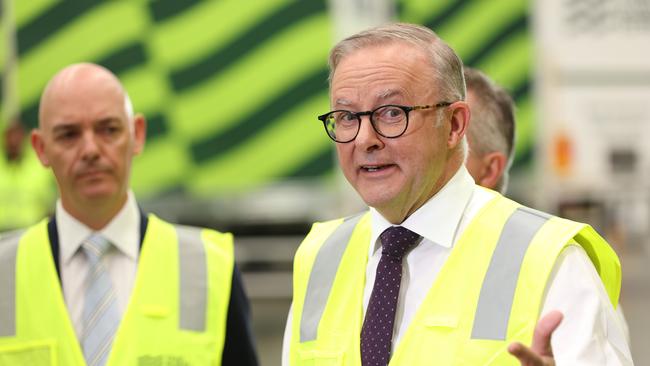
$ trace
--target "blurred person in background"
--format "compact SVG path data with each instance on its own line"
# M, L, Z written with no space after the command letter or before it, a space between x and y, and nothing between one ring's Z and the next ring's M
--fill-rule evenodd
M142 115L134 115L129 97L118 79L109 70L97 65L84 63L69 66L57 73L46 86L40 101L39 128L32 132L31 142L42 164L52 169L60 193L54 216L44 220L23 232L4 237L0 245L0 364L23 365L219 365L257 365L248 318L249 307L233 257L232 235L211 230L170 224L150 214L146 216L139 208L129 185L132 158L143 150L147 123Z
M477 187L464 166L470 111L466 102L462 63L456 54L430 30L417 25L393 24L364 31L339 42L330 53L330 100L333 111L319 116L329 137L335 141L339 163L346 178L370 207L369 212L337 220L315 224L299 248L294 261L294 294L285 332L283 365L302 365L323 363L348 365L507 365L514 364L533 365L574 364L627 365L632 363L628 345L614 319L620 287L620 265L615 253L591 227L526 208L492 191Z
M51 175L44 169L31 149L27 147L28 143L24 127L18 119L10 122L3 132L2 147L2 155L0 159L0 235L4 231L25 227L35 223L43 217L52 212L55 195Z
M468 154L466 164L467 169L477 184L505 194L508 181L508 173L514 157L515 130L514 101L506 90L497 85L483 73L476 69L464 66L464 73L467 90L466 100L471 112L471 121L467 132Z

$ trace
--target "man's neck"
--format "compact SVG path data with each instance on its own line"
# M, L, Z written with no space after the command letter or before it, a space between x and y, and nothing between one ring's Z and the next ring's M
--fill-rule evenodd
M376 210L389 222L394 225L399 225L407 219L411 215L438 193L448 183L461 167L460 163L456 161L453 161L448 164L447 168L442 175L431 191L430 194L416 201L408 207L391 207L389 204L388 207L375 207Z
M108 202L86 202L79 205L75 205L62 199L62 206L70 215L83 224L96 231L103 229L119 212L126 203L128 197L125 193L124 197L117 202L109 200Z

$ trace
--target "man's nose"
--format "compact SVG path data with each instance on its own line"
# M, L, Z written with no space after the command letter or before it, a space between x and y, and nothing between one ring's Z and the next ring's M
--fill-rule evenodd
M99 148L98 144L97 137L91 130L83 134L82 143L82 157L89 160L94 159L99 155Z
M375 129L372 124L369 115L360 116L360 122L359 131L354 141L355 144L363 149L368 151L381 148L384 144L380 136Z

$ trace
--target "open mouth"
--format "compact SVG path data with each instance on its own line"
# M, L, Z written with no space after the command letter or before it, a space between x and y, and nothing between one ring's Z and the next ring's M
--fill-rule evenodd
M393 164L388 164L384 165L362 165L361 168L363 171L370 172L376 172L384 170L393 166L395 165Z

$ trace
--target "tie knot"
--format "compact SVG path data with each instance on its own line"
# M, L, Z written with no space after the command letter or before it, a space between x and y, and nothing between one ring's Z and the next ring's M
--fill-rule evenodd
M100 234L94 233L83 242L82 247L86 255L90 261L94 263L101 259L108 250L110 248L111 244L107 239Z
M421 236L401 226L392 226L383 231L380 237L382 245L382 255L388 255L400 261L401 261L406 252L415 245L420 237Z

